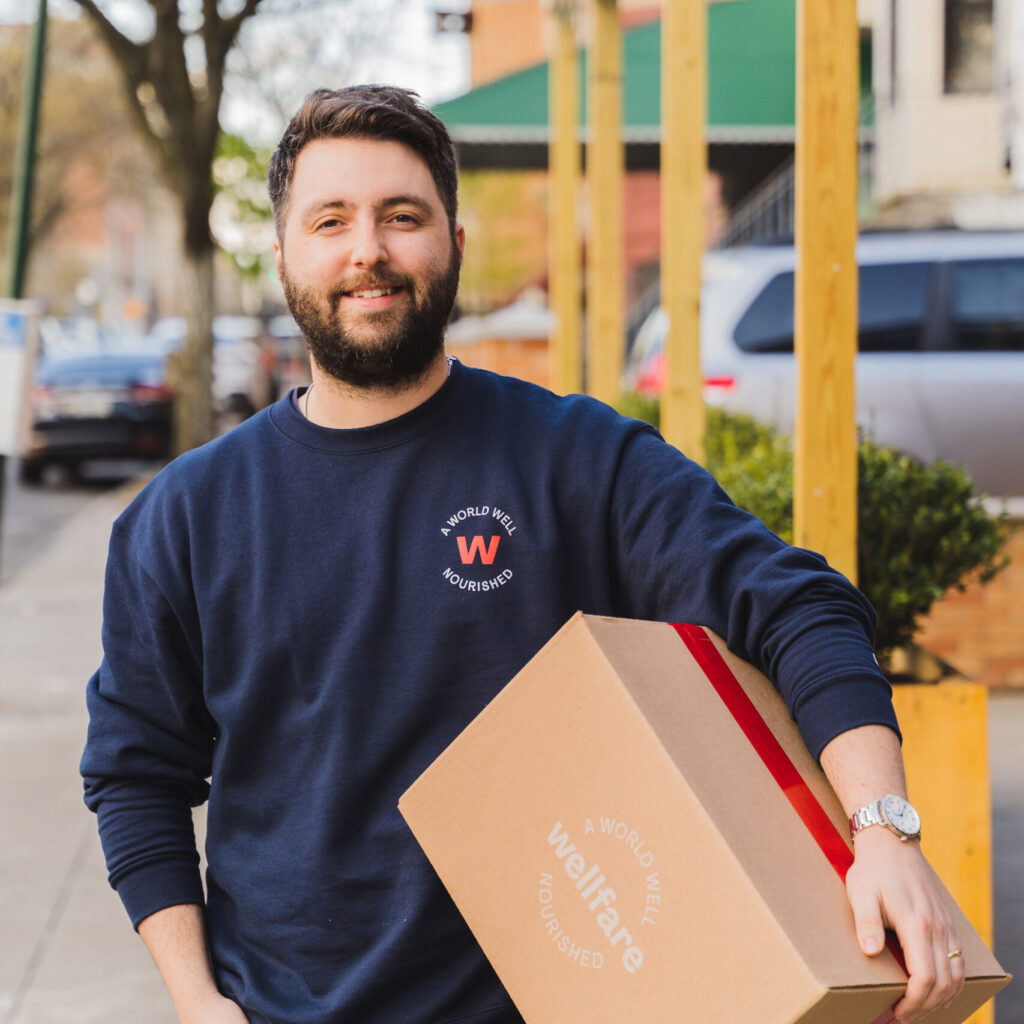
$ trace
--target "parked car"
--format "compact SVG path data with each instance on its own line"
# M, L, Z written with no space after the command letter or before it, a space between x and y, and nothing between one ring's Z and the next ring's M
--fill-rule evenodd
M857 422L878 442L893 445L929 462L940 457L965 466L981 490L996 496L1024 496L1024 232L941 231L867 234L858 240L859 288L859 352L856 363ZM780 429L792 431L794 418L793 300L795 252L791 245L763 245L708 252L703 263L701 346L706 401L727 409L745 412ZM627 360L624 386L650 395L662 391L667 317L660 307L644 321Z
M84 462L95 460L165 460L172 452L173 395L168 385L162 352L117 350L47 355L37 365L32 402L32 423L28 449L22 456L19 472L23 483L39 483L48 465L61 465L75 473Z

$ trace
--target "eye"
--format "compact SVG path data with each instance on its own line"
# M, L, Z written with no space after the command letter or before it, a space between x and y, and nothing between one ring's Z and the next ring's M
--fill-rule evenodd
M404 212L394 214L391 218L391 222L394 223L405 226L406 225L414 226L419 224L419 219L413 214Z

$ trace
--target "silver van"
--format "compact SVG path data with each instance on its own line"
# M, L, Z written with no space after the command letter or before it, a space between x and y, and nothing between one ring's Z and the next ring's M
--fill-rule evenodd
M994 496L1024 496L1024 232L939 231L865 234L858 240L859 290L859 352L856 364L857 420L877 442L892 445L927 461L940 457L965 466L980 490ZM747 413L784 431L792 431L795 405L793 335L794 248L790 245L765 245L710 251L704 257L701 322L702 365L707 403ZM660 393L664 377L665 312L659 308L644 321L628 357L623 386L648 394Z

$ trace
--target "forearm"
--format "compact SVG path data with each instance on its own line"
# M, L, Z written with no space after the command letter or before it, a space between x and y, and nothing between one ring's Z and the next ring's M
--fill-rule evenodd
M165 908L145 918L139 925L138 931L157 965L182 1024L205 1024L217 1021L246 1021L242 1011L219 993L214 978L208 949L202 908L194 903Z
M851 815L861 807L890 792L906 798L906 784L900 743L895 731L884 725L867 725L841 733L825 746L821 754L820 763L847 815Z

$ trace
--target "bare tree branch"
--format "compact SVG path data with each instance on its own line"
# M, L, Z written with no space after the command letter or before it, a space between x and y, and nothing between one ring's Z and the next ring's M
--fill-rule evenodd
M113 56L135 88L143 81L144 61L143 48L124 35L106 16L93 0L74 0L92 20Z

